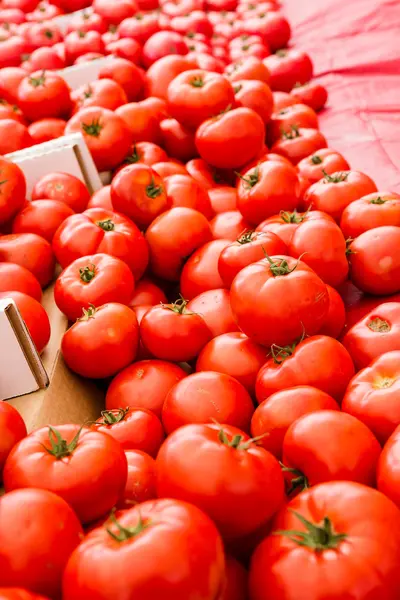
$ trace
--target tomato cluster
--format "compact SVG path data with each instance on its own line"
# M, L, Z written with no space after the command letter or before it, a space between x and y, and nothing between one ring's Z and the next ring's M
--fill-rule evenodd
M0 600L332 600L399 600L400 586L400 195L380 190L366 174L351 169L343 156L330 147L319 127L318 114L327 101L327 91L314 81L311 57L290 45L291 29L276 0L0 0L0 298L13 298L40 354L52 335L50 320L41 302L42 290L54 282L54 302L70 323L61 341L61 353L69 370L106 388L105 407L95 422L48 424L28 434L21 416L10 404L0 402L0 478L6 494L0 499ZM23 170L3 155L74 132L81 133L99 171L110 171L110 183L92 195L79 178L65 172L50 172L36 182L29 199ZM61 69L110 54L115 58L100 69L99 78L71 91ZM56 17L69 14L66 33L62 33Z

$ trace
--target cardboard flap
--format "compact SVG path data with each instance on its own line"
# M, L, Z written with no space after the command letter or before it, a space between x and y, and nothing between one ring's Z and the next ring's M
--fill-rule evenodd
M115 61L115 56L110 55L103 58L99 58L83 63L64 68L56 72L66 81L71 90L74 90L97 79L100 72L103 67Z

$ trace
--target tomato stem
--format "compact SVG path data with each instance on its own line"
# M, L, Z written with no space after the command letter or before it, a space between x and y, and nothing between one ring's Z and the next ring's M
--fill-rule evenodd
M255 232L254 230L248 230L243 233L242 233L240 237L238 237L236 241L240 244L243 245L249 243L251 243L253 240L253 236Z
M188 301L184 299L182 295L180 295L180 298L176 300L173 304L162 304L162 305L165 309L170 310L178 314L182 314L191 315L196 314L194 313L186 310L186 305L187 307Z
M97 421L96 420L96 424L102 424L108 426L110 426L123 421L130 409L128 408L121 408L101 411L101 415L102 419Z
M115 225L113 221L110 219L105 219L107 220L99 221L96 224L105 231L112 231L115 229Z
M325 517L320 525L316 525L298 513L292 510L293 513L305 527L307 531L291 530L280 530L273 532L273 535L282 535L287 537L297 545L310 548L318 552L329 549L336 549L343 540L347 539L347 534L343 533L336 533L329 518Z
M157 185L156 186L155 181L153 176L150 184L146 186L146 194L148 197L153 199L159 196L163 191L163 187L161 185Z
M380 205L381 205L387 202L388 201L383 199L379 196L375 198L373 198L370 202L371 204Z
M117 542L121 543L126 541L138 535L144 531L150 525L144 522L140 513L139 514L139 519L137 525L134 527L125 527L120 524L116 518L114 512L110 516L110 520L118 529L118 533L115 533L109 528L106 529L107 533Z
M44 446L47 452L52 455L58 460L66 457L71 455L78 445L79 437L82 431L83 425L80 428L74 437L72 441L68 444L66 440L62 438L60 432L56 429L49 425L49 437L51 448Z
M323 161L318 155L314 155L312 157L311 155L310 161L313 163L311 164L317 165L321 164Z
M295 265L291 268L290 268L286 259L282 259L278 258L278 260L274 261L264 252L266 260L268 261L270 269L274 277L287 275L293 272L298 266L300 258L298 259Z
M35 88L45 85L46 78L45 75L45 70L43 70L41 75L39 77L33 78L35 77L30 77L29 80L30 85Z
M79 269L80 277L80 278L83 282L88 283L95 277L96 273L96 268L94 264L93 263L84 267Z
M245 184L246 188L251 188L255 186L259 181L260 177L259 168L259 163L250 174L246 177L242 175L238 172L235 172L235 175L241 179Z
M88 321L90 318L94 318L94 316L97 311L97 310L93 304L89 303L89 307L88 309L82 308L83 313L82 317L78 318L77 321Z
M286 139L291 140L295 139L301 136L299 129L300 128L296 125L292 124L289 131L285 131L282 127L281 130L281 135L282 139Z
M293 355L297 345L297 342L294 342L293 344L282 347L275 344L272 345L270 350L273 360L276 364L281 364L288 358Z
M191 85L196 88L200 88L204 87L205 83L203 78L200 76L195 76L190 82Z
M349 173L343 172L339 172L332 174L334 175L329 175L323 168L322 170L323 175L324 173L324 177L323 182L328 183L338 183L346 181L349 175Z
M390 324L386 321L378 317L374 317L367 325L367 326L371 331L375 332L384 333L388 332L392 329L391 328Z
M280 211L280 216L282 220L286 223L291 223L298 224L304 221L304 220L310 211L311 207L312 206L310 206L305 213L299 214L296 209L292 212L286 211Z
M294 475L290 482L290 486L287 490L287 495L289 496L295 491L300 488L300 491L305 491L303 490L310 488L309 484L308 479L300 470L294 468L286 467L281 461L280 464L282 471Z
M95 137L99 137L102 129L103 129L103 125L101 125L100 120L101 119L93 119L92 123L86 124L88 123L82 123L81 126L84 132L88 135Z
M140 160L140 156L137 150L137 146L135 144L131 153L131 154L126 157L124 161L124 162L128 164L132 164L136 163Z

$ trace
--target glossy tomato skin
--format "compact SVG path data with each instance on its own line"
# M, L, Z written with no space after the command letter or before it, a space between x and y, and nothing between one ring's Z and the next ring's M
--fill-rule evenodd
M400 448L400 426L397 426L385 444L378 464L377 475L377 483L378 489L394 502L400 508L400 486L398 464Z
M27 127L21 123L18 122L13 119L9 119L5 118L0 120L0 151L1 155L6 155L23 149L33 145L33 141L30 136Z
M26 190L26 183L24 175L20 167L5 158L1 157L0 160L0 167L3 179L2 183L0 185L1 192L0 197L0 225L4 224L14 217L14 216L23 206L25 202Z
M35 233L51 243L56 231L66 218L74 214L74 211L68 206L65 203L53 200L36 200L26 204L18 214L14 217L12 228L12 233Z
M271 75L270 83L272 89L286 92L290 92L298 82L304 84L312 78L313 72L313 65L308 55L304 52L293 49L285 49L279 51L264 59L264 63L269 70Z
M270 231L274 233L283 240L284 243L289 247L291 241L295 232L302 222L315 219L333 220L325 214L319 211L299 212L295 210L291 212L287 211L281 212L270 217L263 221L256 227L256 231L266 232Z
M273 153L277 153L289 159L293 165L297 165L301 160L314 153L319 149L327 147L327 141L321 132L317 129L311 128L297 127L292 125L292 132L284 132L281 138L272 145L271 150ZM315 208L321 208L316 205Z
M101 107L114 111L119 107L127 103L127 97L125 91L118 83L111 79L103 78L92 82L88 84L86 83L71 92L71 99L74 104L74 113L83 108L94 106Z
M353 202L346 207L342 214L340 226L346 238L350 237L355 238L366 231L383 226L400 226L400 195L390 192L376 192L368 195Z
M116 303L108 303L95 310L89 309L88 316L84 315L64 334L61 345L61 350L65 361L70 369L82 376L95 379L109 377L117 373L132 362L136 357L139 341L139 329L136 316L130 308L124 305Z
M143 521L147 525L141 532L125 541L118 542L108 533L107 528L117 536L120 531L114 523L94 529L69 560L63 579L63 599L68 600L87 600L99 597L110 600L117 595L122 596L128 594L132 597L136 596L143 600L152 600L161 594L164 599L196 597L200 600L216 598L224 577L224 555L222 542L216 527L208 517L195 506L169 499L147 501L122 513L117 520L123 528L133 530ZM196 553L187 552L188 547L196 549ZM117 581L111 581L117 573Z
M27 430L24 422L18 411L10 404L3 402L0 405L0 426L2 433L0 444L0 479L2 482L2 474L4 465L10 452L15 445L27 435Z
M336 340L327 336L317 335L301 341L289 357L282 361L278 356L276 360L270 358L261 369L258 375L256 383L256 396L259 404L277 391L301 385L309 385L317 388L332 396L336 401L341 401L350 380L354 375L354 364L346 348Z
M179 366L170 362L152 359L135 362L123 370L114 378L109 387L106 396L106 409L111 410L120 408L133 407L148 409L161 418L162 407L166 397L170 389L188 374Z
M50 71L43 72L37 71L22 80L18 88L18 103L26 118L32 121L47 117L61 118L69 116L71 109L71 103L69 89L63 78L59 75Z
M329 300L329 307L327 316L323 326L320 330L319 334L326 335L338 339L344 329L346 321L346 312L343 300L337 290L329 285L327 285Z
M207 243L196 250L185 264L182 271L180 281L180 290L185 299L191 300L202 293L209 290L218 289L225 286L218 269L218 262L222 251L230 244L229 240L218 239Z
M236 427L213 425L185 425L172 433L163 444L157 457L157 490L159 495L175 498L191 502L203 509L216 523L224 538L231 539L254 531L274 514L283 502L283 477L277 460L270 454L250 441L247 445L248 437ZM232 447L222 441L220 431L224 432L229 443L235 435L241 435L245 447ZM201 475L207 469L207 478Z
M212 207L208 193L194 178L188 175L176 174L164 178L164 184L168 202L169 208L180 206L185 206L199 211L208 219L214 218L215 213Z
M166 118L161 121L160 124L162 144L169 156L180 161L185 162L194 158L198 153L196 149L194 133L192 131L180 124L178 120L170 118Z
M51 332L50 322L46 311L40 303L32 297L24 293L16 291L0 292L0 299L11 298L15 303L27 327L29 333L39 354L42 352L49 341Z
M155 283L150 279L146 278L142 278L139 283L135 287L135 289L130 301L129 304L132 307L147 305L152 306L156 305L160 303L167 303L167 298L163 290Z
M237 206L237 193L236 188L226 185L221 185L214 188L209 189L208 193L212 208L215 213L227 212L228 211L235 210Z
M276 111L272 114L271 121L268 128L268 136L272 143L282 137L282 132L290 132L293 124L298 127L307 128L319 129L318 118L315 112L309 107L299 103Z
M279 459L282 460L282 448L285 435L289 427L299 418L306 414L326 409L340 411L339 407L335 400L328 394L314 387L304 385L278 391L271 395L258 406L253 415L251 423L251 433L253 437L262 436L258 443Z
M334 533L347 535L333 546L338 550L324 549L320 551L299 545L297 536L293 538L273 533L265 538L252 557L250 572L250 600L283 600L289 597L295 600L323 600L327 588L333 598L353 597L361 600L385 598L395 600L399 594L400 584L397 567L399 560L399 548L393 537L400 528L400 510L381 493L358 483L337 481L321 484L309 489L295 498L280 511L272 525L272 532L283 531L306 531L297 514L322 528L324 518L329 517ZM324 577L325 590L321 590L321 577ZM375 565L379 563L379 575L377 579ZM369 542L372 536L375 542L372 546Z
M66 121L58 118L45 118L32 122L28 128L29 133L34 144L38 144L58 138L64 135Z
M90 199L90 195L86 187L81 180L71 174L59 172L52 172L40 178L35 184L32 191L32 200L47 199L62 202L68 206L75 212L81 212L85 210Z
M42 291L40 284L34 275L26 268L20 265L9 262L0 262L0 293L12 290L17 291L32 297L39 302L41 301Z
M297 165L299 172L307 178L312 183L322 180L325 176L323 171L329 175L342 171L348 171L350 166L341 154L329 148L323 148L318 150L311 155L301 160Z
M210 223L213 237L217 239L226 239L233 242L247 231L251 229L251 224L245 220L243 216L239 210L229 210L229 211L218 213Z
M121 118L129 129L131 134L131 138L133 143L142 141L146 141L154 143L159 143L161 139L159 121L149 108L139 102L133 102L131 103L122 105L116 110L116 114Z
M142 91L143 85L143 79L137 66L132 62L124 58L114 57L114 61L108 65L104 65L100 71L99 78L104 78L111 79L118 83L124 90L129 102L136 101L139 97Z
M156 467L155 460L148 454L140 450L125 450L125 454L128 462L128 477L124 493L117 503L117 508L122 509L128 509L135 505L146 501L155 499L157 497L156 490Z
M146 94L148 97L153 96L167 100L168 85L181 73L193 69L195 65L186 58L186 57L178 55L169 55L159 59L150 66L146 74Z
M208 371L202 371L190 375L175 385L169 392L164 403L162 413L162 420L167 436L183 425L195 423L211 423L214 419L248 432L250 424L250 420L254 410L252 401L244 386L234 378L224 373Z
M143 235L132 221L120 214L102 208L91 208L81 214L72 216L65 220L56 233L53 239L53 249L59 263L64 269L75 260L84 256L101 253L113 255L127 263L137 281L143 274L148 264L148 248Z
M256 343L269 347L274 344L281 346L292 343L306 332L309 336L317 333L325 320L329 306L328 292L324 283L305 263L286 257L275 256L251 264L238 273L231 286L231 306L236 321L241 330ZM288 266L283 276L280 271L282 264ZM279 304L275 303L278 297Z
M21 588L13 587L14 588L9 587L5 588L0 588L0 600L49 600L42 595L38 595Z
M325 105L328 98L328 94L326 88L314 81L310 81L300 85L296 85L291 91L291 95L297 100L307 105L317 112L321 110Z
M227 555L226 558L226 582L222 593L217 600L248 600L248 573L242 564L237 560L231 556Z
M187 305L187 309L201 315L214 337L227 333L240 331L234 320L230 303L230 292L226 289L209 290L200 294L191 300Z
M165 151L159 146L151 142L142 141L144 142L138 142L133 145L130 153L125 159L123 167L130 164L142 163L148 166L151 166L156 163L168 160L168 157Z
M161 58L170 54L186 55L188 53L188 49L181 35L175 32L165 31L158 31L149 38L143 46L142 57L143 64L147 69L155 62Z

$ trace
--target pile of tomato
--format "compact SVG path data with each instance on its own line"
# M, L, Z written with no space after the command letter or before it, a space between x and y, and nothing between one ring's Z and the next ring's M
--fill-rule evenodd
M0 402L0 480L5 489L0 501L0 600L398 600L400 596L400 195L379 189L367 174L354 170L320 133L317 114L327 102L327 91L314 81L311 57L290 45L291 30L278 1L210 0L0 0L0 298L13 298L40 354L52 335L49 318L41 302L43 290L54 282L54 302L70 323L61 341L61 352L69 370L106 388L105 409L95 422L50 424L28 434L20 414L9 404ZM50 172L36 182L29 199L23 170L3 155L74 132L81 132L99 171L110 171L111 183L92 195L80 180L68 173ZM115 56L101 68L99 78L71 91L59 70L108 54ZM77 10L63 35L55 17Z

